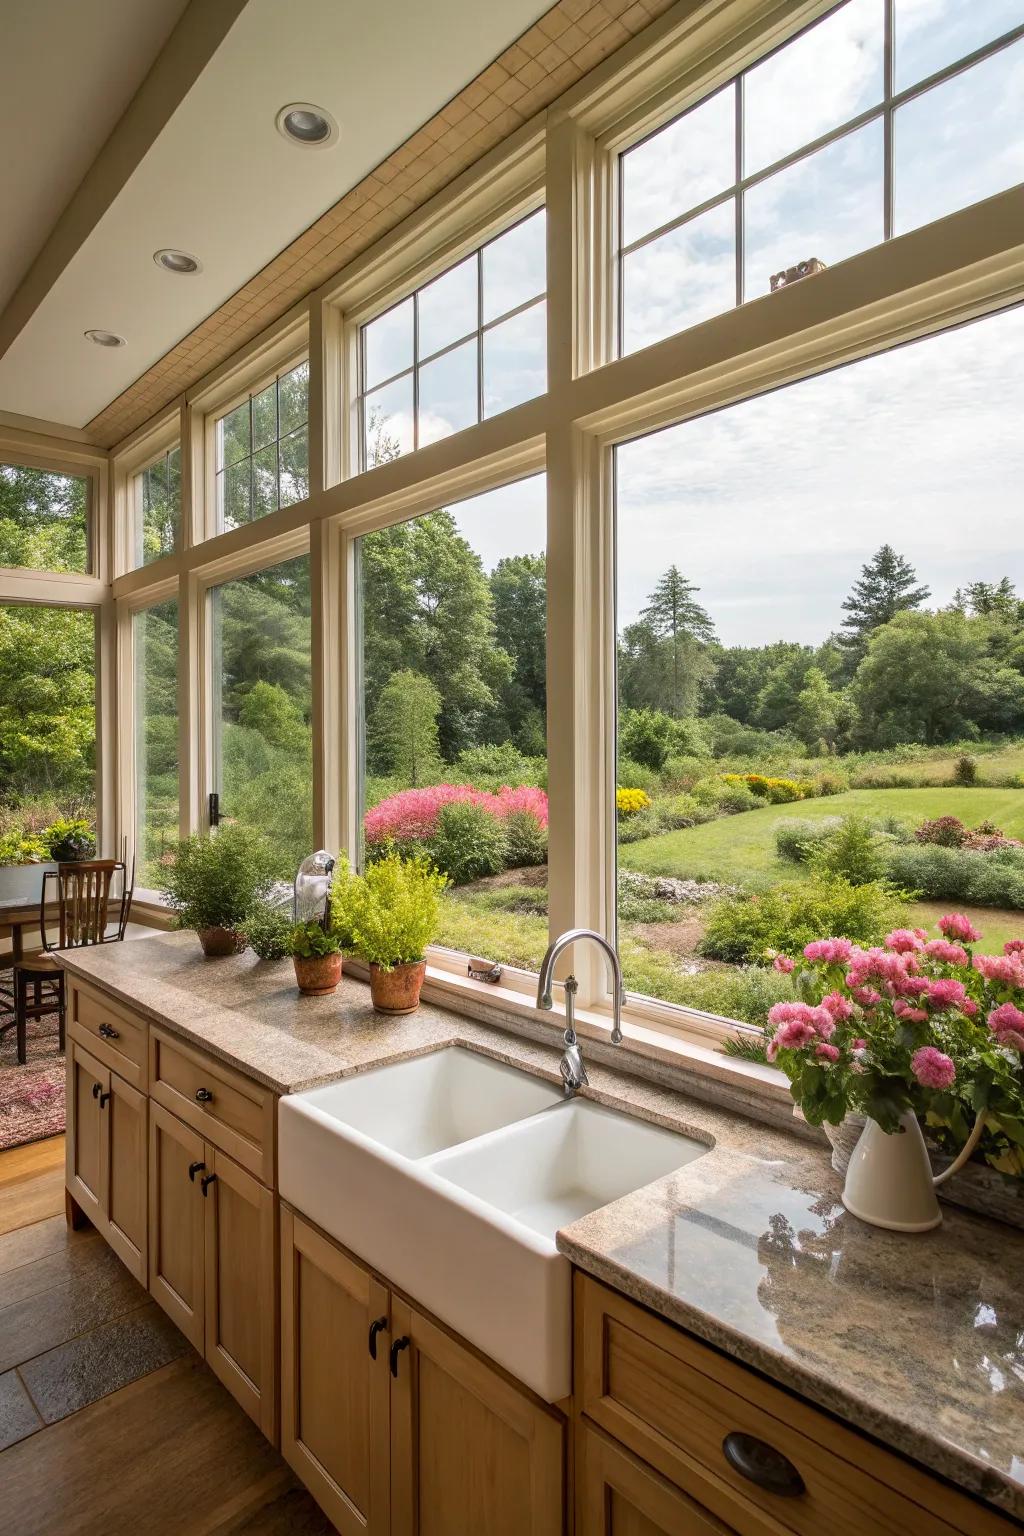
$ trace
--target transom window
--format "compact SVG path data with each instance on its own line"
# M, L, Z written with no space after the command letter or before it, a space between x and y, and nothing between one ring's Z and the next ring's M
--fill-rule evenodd
M61 473L18 464L0 463L0 567L82 573L89 570L90 481L88 477Z
M360 329L360 395L363 467L368 468L468 427L544 392L546 385L546 306L545 211L540 208Z
M134 566L143 566L176 550L179 536L181 493L180 446L176 444L134 477L135 498L134 505Z
M626 354L782 286L793 269L832 264L1024 181L1024 129L1019 106L1024 57L1024 2L1001 0L967 6L956 0L849 0L620 157L620 350Z
M308 362L304 360L216 421L216 466L218 523L225 530L248 524L278 509L309 497L308 448Z

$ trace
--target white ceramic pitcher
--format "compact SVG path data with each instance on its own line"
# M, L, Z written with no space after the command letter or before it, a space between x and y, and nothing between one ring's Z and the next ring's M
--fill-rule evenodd
M979 1116L968 1140L957 1157L938 1177L933 1175L923 1135L915 1115L909 1112L901 1117L899 1131L889 1134L869 1117L854 1149L847 1170L842 1199L847 1210L867 1223L896 1231L919 1232L934 1229L943 1219L934 1190L963 1166L974 1151L984 1126L984 1115Z

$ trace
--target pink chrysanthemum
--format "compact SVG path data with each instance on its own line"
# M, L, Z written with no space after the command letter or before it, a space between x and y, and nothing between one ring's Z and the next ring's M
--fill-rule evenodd
M803 953L809 961L830 964L846 964L852 956L854 947L849 939L833 937L814 941L805 946Z
M825 1060L831 1063L837 1062L840 1058L840 1053L837 1047L825 1042L821 1042L815 1048L815 1056L819 1059Z
M928 942L924 947L924 954L928 957L944 964L965 966L969 963L969 958L964 948L945 939L936 939Z
M964 915L959 913L953 913L942 916L937 924L941 932L949 939L957 939L967 943L978 941L982 936Z
M938 978L929 982L927 997L932 1006L941 1009L961 1008L966 999L966 993L963 983L953 978Z
M1024 958L1024 939L1012 939L1005 942L1003 948L1005 955L1010 956L1016 955Z
M853 1016L853 1006L850 1001L839 992L834 991L823 998L820 1006L825 1009L836 1022L842 1022Z
M773 968L778 972L787 974L793 972L795 967L795 963L792 958L784 954L777 954L773 962Z
M1024 1035L1024 1013L1010 1002L1004 1002L989 1013L988 1018L988 1025L993 1034L1000 1038L1008 1032L1014 1032Z
M955 1065L949 1056L932 1046L923 1046L914 1053L911 1059L911 1068L919 1083L924 1087L936 1090L944 1090L951 1087L956 1077Z
M885 943L891 949L899 953L913 952L922 949L922 939L917 931L904 928L895 930L886 936Z

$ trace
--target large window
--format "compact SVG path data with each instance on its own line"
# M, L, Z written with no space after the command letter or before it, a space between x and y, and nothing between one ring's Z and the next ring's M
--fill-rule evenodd
M547 899L545 481L535 477L370 534L360 540L365 771L364 784L364 851L371 860L392 847L427 854L449 877L439 944L505 965L537 969L547 943Z
M180 447L175 445L138 473L133 480L134 506L134 542L133 563L137 568L175 551L179 540L181 485Z
M1024 388L1024 309L1018 308L802 382L629 444L617 450L619 934L630 986L661 999L757 1023L789 980L770 969L771 952L835 933L874 943L895 926L934 928L950 907L967 911L991 949L1021 934L1024 894L1024 444L1015 419Z
M157 889L160 884L160 871L179 835L179 750L177 689L178 677L178 603L173 599L134 614L133 635L135 687L135 819L136 882L143 889Z
M92 612L51 606L0 606L0 864L16 864L49 856L48 830L60 820L83 820L95 826L95 621Z
M0 463L0 567L83 573L89 570L90 481L87 477L53 472L22 465Z
M282 877L292 879L302 858L312 851L312 782L310 664L310 576L308 556L302 556L216 587L212 593L214 788L219 797L221 818L256 826L267 834L277 851Z
M308 497L308 362L301 362L216 421L216 462L218 527L229 530L254 521L273 511Z
M361 405L364 468L452 434L542 393L546 387L545 214L542 208L483 246L455 266L361 328Z
M1024 181L1024 128L1019 107L1024 64L1024 5L1018 0L966 5L960 0L894 0L891 37L886 28L886 0L849 0L620 158L620 345L628 353L772 290L780 275L804 263L833 264L888 239Z

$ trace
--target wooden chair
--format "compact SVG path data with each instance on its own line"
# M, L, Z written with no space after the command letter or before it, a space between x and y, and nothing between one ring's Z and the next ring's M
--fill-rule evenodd
M134 884L134 863L130 882L123 860L94 860L60 864L43 875L40 911L41 953L21 959L14 967L13 984L18 1063L24 1065L27 1060L27 1020L57 1013L59 1048L65 1049L65 973L54 956L57 951L123 940L130 911ZM47 930L47 903L57 905L58 942L51 945ZM118 874L121 878L121 897L111 894ZM49 889L51 880L56 888L51 895ZM115 919L110 910L117 903ZM113 922L115 931L107 932Z

